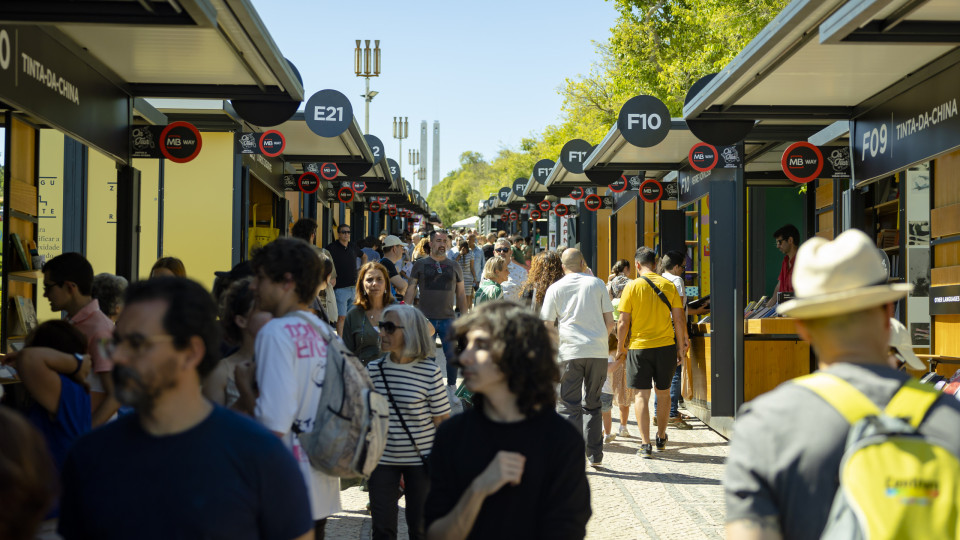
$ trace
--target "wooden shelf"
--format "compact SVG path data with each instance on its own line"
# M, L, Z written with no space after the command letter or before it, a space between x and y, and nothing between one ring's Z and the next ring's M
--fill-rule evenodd
M686 240L685 243L687 245L698 245L699 241L697 240Z
M24 271L13 271L8 273L8 279L10 280L36 284L40 281L41 271L37 270L26 270Z
M35 224L38 223L38 217L15 210L10 209L9 213L10 217L23 220L28 221Z
M876 205L872 207L868 207L867 210L874 210L878 212L885 211L889 213L891 211L897 211L899 203L899 199L894 199Z
M690 216L695 216L699 214L699 212L695 211L687 211L686 210L685 215Z
M891 247L881 248L882 251L889 253L896 252L900 250L900 246L889 246Z

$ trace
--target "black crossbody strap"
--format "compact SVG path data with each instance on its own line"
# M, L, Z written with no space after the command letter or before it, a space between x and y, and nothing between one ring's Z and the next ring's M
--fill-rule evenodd
M384 383L388 398L395 410L400 421L402 427L411 442L424 465L427 465L427 461L423 454L420 450L414 438L408 428L400 408L398 406L390 390L388 382L383 366L385 359L380 362L379 367L380 373Z
M641 275L640 277L650 285L653 289L661 301L667 306L668 310L672 313L672 307L665 295L650 279L645 276Z

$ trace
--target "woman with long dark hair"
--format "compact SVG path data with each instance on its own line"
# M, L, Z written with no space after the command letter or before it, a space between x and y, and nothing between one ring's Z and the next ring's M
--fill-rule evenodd
M564 274L560 256L554 251L545 251L534 256L526 281L521 288L520 295L524 302L530 302L529 305L535 313L539 313L548 287L563 277Z
M390 291L388 272L385 267L377 262L367 262L359 269L354 306L347 314L344 322L342 338L348 349L356 354L364 365L380 356L380 334L377 326L380 320L384 308L396 302Z

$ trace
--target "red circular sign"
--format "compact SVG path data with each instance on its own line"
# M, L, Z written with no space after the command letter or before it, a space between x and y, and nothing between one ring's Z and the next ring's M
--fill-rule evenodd
M375 199L383 205L388 203L388 197L384 196L380 196Z
M167 159L176 163L186 163L197 157L202 147L202 139L199 130L189 122L177 121L168 125L161 131L160 142L160 149L163 156Z
M628 185L628 182L624 174L620 176L620 177L608 186L611 192L620 193L625 191Z
M285 145L285 138L278 130L268 130L261 135L259 141L259 147L262 154L268 157L277 157L284 151Z
M566 204L558 203L554 209L556 216L563 217L567 215L569 210Z
M369 207L370 211L376 213L380 212L381 208L382 210L382 204L377 201L371 201Z
M365 182L359 181L354 181L351 186L356 193L364 193L367 187Z
M646 202L654 203L660 200L663 194L663 186L656 179L647 179L641 184L639 192L640 198Z
M342 203L347 203L351 202L354 198L355 192L349 187L341 187L338 191L338 200Z
M334 180L337 176L339 172L338 166L334 163L323 163L320 167L320 174L324 179L329 180Z
M538 203L538 205L539 209L544 212L548 212L551 208L552 206L549 200L544 200Z
M576 187L571 191L570 198L576 200L580 200L585 196L585 191L583 187Z
M538 210L532 210L530 213L530 219L535 221L540 219L541 215L540 211Z
M298 186L303 193L310 194L315 193L319 188L320 180L317 174L309 171L301 174L298 180Z
M524 204L521 208L522 211L528 211L530 207L530 205L528 204Z
M599 210L602 205L602 200L599 195L595 194L587 195L584 201L584 205L587 209L591 211L595 211Z
M516 211L512 211L511 213L510 211L510 220L513 221L517 221L519 217L518 213Z
M716 148L712 145L704 142L701 142L694 145L691 149L688 155L688 160L691 167L697 171L704 172L711 170L717 165L719 154Z
M395 204L391 204L387 206L387 213L392 217L396 217L398 213L398 211Z
M501 215L500 219L505 222L509 220L509 212L505 212Z
M823 168L823 155L817 146L805 141L800 141L789 146L782 155L781 163L783 171L788 178L798 183L807 183L818 178Z

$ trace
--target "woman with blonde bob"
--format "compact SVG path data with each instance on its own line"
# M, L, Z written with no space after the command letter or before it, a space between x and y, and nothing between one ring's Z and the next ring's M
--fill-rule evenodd
M508 260L500 256L493 256L485 264L481 282L474 298L474 306L477 306L485 302L502 298L503 292L501 284L509 278Z
M443 373L432 357L436 348L431 325L419 310L409 305L392 305L383 310L383 319L379 322L382 356L368 364L367 368L377 391L388 398L390 409L388 438L384 454L368 481L373 532L373 538L397 538L397 494L402 476L405 487L406 519L410 539L425 539L424 508L429 488L429 478L426 466L426 460L432 449L437 426L451 414Z
M381 355L380 336L377 325L380 321L385 307L394 303L395 299L390 292L388 272L385 267L377 262L367 262L359 269L354 305L346 315L344 322L342 338L348 349L358 356L364 365Z

